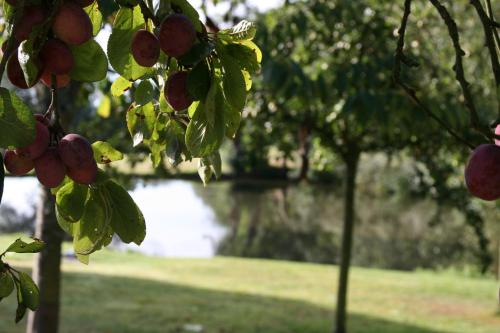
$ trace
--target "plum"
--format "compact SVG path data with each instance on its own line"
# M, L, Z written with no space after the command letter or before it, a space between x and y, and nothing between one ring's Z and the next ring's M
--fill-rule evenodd
M45 152L45 153L35 160L34 159L35 172L40 183L46 187L50 188L54 188L60 185L64 179L66 174L66 168L64 164L60 158L58 151L55 147L49 147Z
M187 53L192 47L196 39L196 31L194 25L189 19L189 18L182 14L173 14L168 16L167 16L161 24L160 28L159 37L160 46L164 53L171 57L178 58Z
M42 67L40 64L36 64L39 70L38 77L30 86L26 81L23 71L19 62L17 50L15 50L9 58L7 65L7 75L11 83L15 86L22 89L27 89L33 86L38 82L40 77L42 73Z
M34 160L41 156L46 150L49 146L50 142L50 133L48 127L42 123L36 120L35 124L35 128L36 134L33 143L26 147L16 149L16 152L29 158Z
M31 6L25 8L22 17L19 22L14 29L14 37L19 43L25 40L27 40L35 25L43 23L47 18L47 14L43 8L39 6Z
M26 174L34 168L34 164L33 160L22 154L18 154L13 150L6 150L4 158L4 163L6 168L12 175L21 176Z
M88 185L92 184L95 180L97 176L98 169L97 164L93 158L92 161L81 165L75 168L69 168L67 174L70 179L77 183L84 185Z
M473 195L487 201L492 201L500 198L500 146L492 144L483 144L478 147L472 152L465 170L465 179L468 190Z
M68 74L72 69L74 65L74 60L72 52L69 48L65 43L58 39L53 38L46 41L40 52L40 58L44 65L44 70L59 75Z
M50 122L44 115L40 114L35 114L34 116L36 121L39 122L48 127Z
M165 97L171 106L174 110L179 111L186 109L191 105L193 101L188 92L187 83L188 72L184 71L179 71L171 75L168 79L164 89L164 93Z
M61 74L63 75L56 75L56 78L57 88L61 88L65 87L69 84L71 80L70 76L66 74ZM41 81L45 86L49 87L53 86L51 84L51 75L52 73L46 70L45 70L42 75L41 77Z
M60 140L58 146L58 150L62 160L67 167L71 169L77 168L82 165L86 165L94 161L92 146L90 144L83 136L76 134L68 134Z
M55 16L53 23L52 30L57 37L64 42L70 45L80 45L86 42L92 38L93 27L89 17L85 11L83 10L81 6L74 2L64 2L61 6Z
M495 130L495 134L497 135L500 135L500 124L498 125L497 126ZM500 146L500 139L495 139L495 144L499 146Z
M135 33L132 43L131 48L132 54L137 63L142 66L146 67L150 67L154 66L157 62L159 58L160 52L160 47L159 42L155 35L150 32L146 30L140 30Z

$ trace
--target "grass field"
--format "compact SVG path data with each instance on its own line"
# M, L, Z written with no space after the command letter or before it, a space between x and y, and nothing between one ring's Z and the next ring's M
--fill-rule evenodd
M93 256L90 266L84 266L70 259L64 261L64 270L61 333L142 333L197 332L220 333L331 333L337 273L337 269L332 266L230 258L218 258L211 260L187 259L168 259L145 257L138 254L104 251ZM498 283L492 279L466 277L449 273L415 272L411 273L382 270L353 268L350 287L349 321L350 333L500 333L500 316L497 297ZM0 303L0 333L23 333L25 320L17 326L13 323L16 300L12 297ZM31 263L30 255L13 255L7 258L9 263L28 270ZM4 247L13 237L1 236L0 249Z

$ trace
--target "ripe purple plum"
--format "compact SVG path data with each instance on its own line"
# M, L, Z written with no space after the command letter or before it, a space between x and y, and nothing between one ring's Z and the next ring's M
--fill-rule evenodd
M154 66L157 62L159 58L160 54L160 45L158 40L155 35L150 32L146 30L140 30L135 33L132 43L131 48L132 54L137 63L142 66L146 67L150 67Z
M42 74L41 65L38 65L39 71L39 76L33 84L29 85L26 81L25 77L18 58L17 50L15 50L9 58L7 65L7 75L11 83L15 86L22 89L26 89L30 88L36 84L39 80L39 78Z
M61 88L65 87L70 83L71 79L71 77L67 74L64 74L60 75L56 75L56 80L57 88ZM40 80L45 86L49 87L53 86L51 84L51 72L45 70L42 75Z
M42 123L36 120L35 124L35 128L36 134L33 143L26 147L16 149L16 152L21 155L25 156L30 159L34 160L41 156L47 149L50 143L50 133L48 127Z
M70 45L80 45L86 42L92 38L92 33L93 31L92 24L89 17L79 4L70 1L62 4L54 18L52 29L55 35L64 42Z
M44 115L40 114L35 114L34 116L36 121L39 122L48 127L50 122Z
M16 27L14 33L14 37L19 43L23 41L28 39L30 34L35 26L44 22L47 18L47 14L43 8L39 6L31 6L25 8L22 17Z
M49 147L44 154L34 161L35 172L40 183L46 187L50 188L54 188L60 185L64 179L66 174L66 168L64 164L60 158L58 151L55 147Z
M40 58L44 65L44 70L59 75L68 74L72 69L74 65L74 60L72 52L69 48L65 43L58 39L53 38L46 41L40 52Z
M97 164L93 158L90 163L83 164L75 168L69 168L67 174L70 179L77 183L84 185L88 185L92 184L95 180L97 176L98 169Z
M80 135L76 134L68 134L60 140L58 146L58 150L62 160L67 167L71 169L75 169L83 165L89 164L94 160L92 147L86 138Z
M174 110L179 111L186 109L191 105L193 101L188 92L187 83L188 72L184 71L176 72L169 77L165 86L164 93L165 97L171 106Z
M196 31L194 26L187 16L180 14L171 14L165 18L160 27L159 37L160 47L167 55L175 58L179 58L188 52L192 47L196 39Z
M468 190L473 195L487 201L492 201L500 198L500 146L492 144L483 144L478 147L472 152L465 170L465 179Z
M495 130L495 134L497 135L500 135L500 124L498 125L497 126ZM495 144L498 146L500 146L500 139L495 139Z
M34 168L34 164L33 160L21 154L17 154L15 150L6 150L4 158L4 163L6 168L12 175L21 176L26 174Z

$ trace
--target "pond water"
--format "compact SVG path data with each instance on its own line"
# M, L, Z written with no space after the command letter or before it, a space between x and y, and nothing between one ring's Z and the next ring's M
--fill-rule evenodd
M138 180L130 192L144 213L147 224L147 236L142 246L115 244L116 248L136 250L151 255L174 257L209 257L221 255L268 258L327 263L338 263L343 215L342 195L331 186L249 181L235 181L215 182L205 188L198 182L175 180L142 181ZM434 203L427 201L414 201L394 193L388 194L368 188L361 188L358 194L356 230L353 259L356 265L401 269L413 269L419 267L438 267L473 261L472 257L476 247L476 239L458 212L438 210ZM35 178L7 178L5 185L4 206L11 206L20 213L29 216L33 214L39 187ZM445 222L434 226L430 226L438 212Z

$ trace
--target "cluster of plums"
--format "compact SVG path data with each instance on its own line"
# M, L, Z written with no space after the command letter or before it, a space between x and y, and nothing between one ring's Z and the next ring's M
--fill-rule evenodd
M51 146L51 137L47 119L40 115L36 115L36 120L35 125L36 133L35 140L29 146L12 150L6 150L4 158L4 163L6 168L11 174L19 176L27 174L34 169L37 177L41 184L49 188L54 188L60 186L66 175L76 183L88 185L94 182L97 175L98 170L90 143L83 137L77 134L69 134L63 137L55 146Z
M153 67L158 61L162 50L166 55L177 59L183 56L189 52L195 43L197 34L194 26L187 16L180 14L171 14L164 19L159 28L158 37L153 33L146 30L140 30L135 33L131 47L131 51L134 58L139 65L146 67ZM183 110L189 107L193 101L188 93L187 84L187 77L188 73L185 71L179 71L170 75L165 86L164 91L165 97L174 110L179 111Z
M13 35L16 48L10 55L7 65L7 76L12 84L22 89L30 88L40 80L47 86L51 86L51 76L55 75L58 88L69 84L70 80L69 74L74 66L74 60L72 52L68 46L80 45L91 39L93 30L91 20L83 8L93 3L96 0L66 0L57 10L53 19L49 37L43 41L36 41L42 46L37 58L34 62L38 69L38 78L31 83L27 83L19 62L17 48L21 42L28 39L35 26L44 23L48 18L49 14L43 6L29 6L24 8L22 17L14 27ZM18 4L18 0L5 0L14 7ZM1 49L6 52L5 42Z
M472 153L465 170L465 178L467 187L470 193L477 197L487 201L492 201L500 199L500 140L495 140L495 144L483 144L476 148ZM497 125L495 133L500 136L500 125Z

